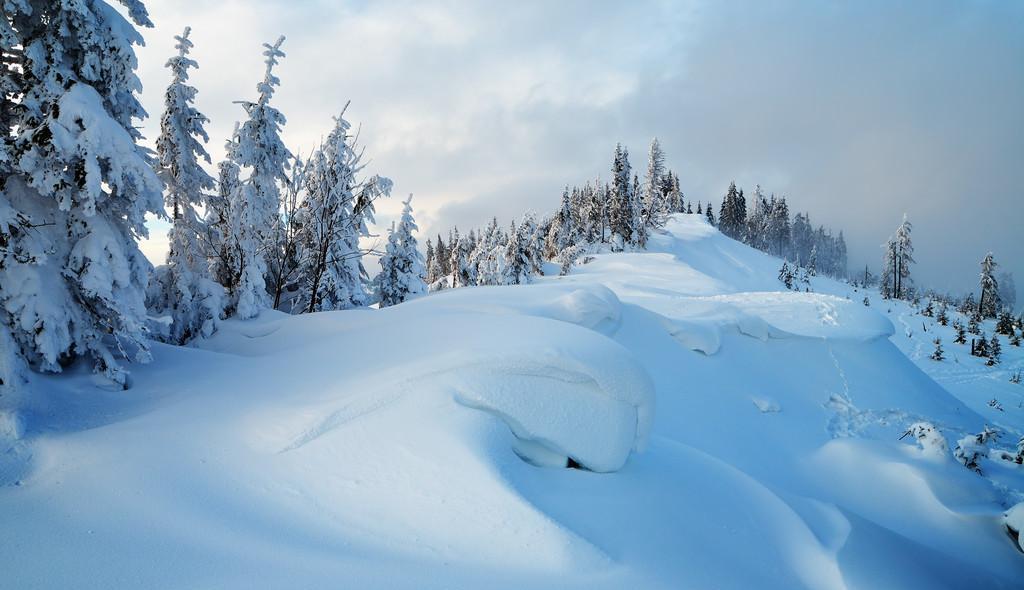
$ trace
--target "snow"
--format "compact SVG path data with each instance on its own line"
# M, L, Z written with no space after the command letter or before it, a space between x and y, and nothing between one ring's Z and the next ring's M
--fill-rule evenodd
M590 588L758 588L1017 587L1024 574L1024 559L1005 527L1019 527L1024 468L982 457L982 476L959 465L931 433L953 442L995 423L1006 434L990 448L1012 448L1024 428L1014 388L1001 373L1024 364L1020 350L1006 345L1004 365L986 369L943 334L952 361L928 360L934 328L921 335L908 306L874 300L867 308L850 286L816 276L811 294L786 291L776 278L780 261L725 238L696 215L675 215L664 233L651 233L648 252L600 253L565 277L547 276L528 286L451 288L382 310L350 310L292 316L266 311L252 321L230 320L196 349L153 345L154 363L133 368L134 387L128 392L102 390L87 366L72 366L60 377L33 376L19 419L21 439L0 438L1 581L9 587L127 587ZM926 437L900 437L919 422ZM1001 413L985 404L995 395L1007 409ZM570 457L583 469L564 469Z

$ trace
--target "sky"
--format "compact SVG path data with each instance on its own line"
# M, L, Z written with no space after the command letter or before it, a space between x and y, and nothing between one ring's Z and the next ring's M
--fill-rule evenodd
M350 99L347 118L360 125L370 171L393 179L394 195L377 206L381 231L401 211L401 201L410 193L423 240L456 225L463 229L483 225L494 215L504 224L528 210L543 213L555 209L564 186L608 175L616 142L629 147L634 167L643 170L650 138L658 137L688 199L719 203L730 181L787 197L791 211L809 211L812 222L845 232L852 270L881 265L882 245L907 213L913 227L918 285L959 292L977 288L979 263L987 251L1024 286L1024 2L953 0L769 1L485 1L150 0L146 3L156 27L142 31L147 45L138 49L143 104L151 116L142 126L147 138L156 139L174 34L191 25L198 108L209 117L210 150L215 162L242 109L232 101L254 99L263 72L261 44L286 35L275 103L288 119L282 136L294 152L306 154L331 130L333 118ZM143 251L158 264L166 251L166 225L155 221Z

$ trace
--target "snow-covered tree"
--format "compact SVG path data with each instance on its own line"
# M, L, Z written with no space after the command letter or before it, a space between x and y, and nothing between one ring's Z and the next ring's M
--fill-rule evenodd
M969 435L959 440L954 451L954 457L963 465L969 469L981 474L980 460L988 455L988 442L998 439L998 432L986 425L981 433L974 435Z
M718 227L723 234L738 240L742 240L746 231L746 204L742 191L738 191L735 182L731 182L722 202L718 218Z
M997 364L1001 361L1001 357L1002 351L1000 342L997 334L993 334L991 339L988 344L987 351L987 355L988 359L986 363L989 366L993 366Z
M963 324L959 320L955 320L953 326L955 334L954 342L958 344L966 344L966 331Z
M608 215L610 228L613 238L613 244L633 244L636 233L634 225L636 205L631 183L631 169L628 157L628 150L618 143L615 150L612 169L612 180L611 191L608 197Z
M990 318L995 317L1001 306L999 299L999 289L995 273L995 269L997 265L994 261L992 253L990 251L981 262L980 285L980 295L978 307L978 312L982 318Z
M895 254L894 261L895 265L894 276L896 281L894 294L897 299L904 297L907 293L912 283L910 276L910 264L915 262L913 255L914 250L911 240L912 225L905 214L903 220L897 230L895 236Z
M381 270L379 281L380 307L396 305L416 296L426 293L427 286L424 280L425 271L423 258L419 252L416 239L412 231L419 231L412 214L411 195L403 204L403 210L398 226L390 232L385 254L380 258Z
M146 235L145 213L162 214L162 185L146 152L136 143L142 138L134 122L146 116L136 96L142 87L134 71L137 63L133 46L143 44L135 26L153 26L141 1L123 0L128 19L102 0L54 2L7 0L0 32L2 48L0 123L4 124L0 149L0 330L32 368L56 373L74 357L91 356L98 372L126 387L128 380L118 357L147 361L150 357L145 331L144 295L150 266L139 250L136 239Z
M265 68L264 79L256 86L259 94L256 102L241 102L247 116L230 146L229 157L242 172L248 174L231 196L231 229L238 247L240 268L239 279L233 298L235 314L242 319L254 318L261 310L271 306L267 288L268 252L274 248L274 231L281 206L280 185L288 182L287 170L292 156L280 137L281 126L285 124L285 116L269 104L280 81L273 73L273 68L285 54L279 49L285 39L282 35L274 44L264 44Z
M663 180L665 176L664 153L657 138L653 138L648 151L648 164L643 183L641 204L643 218L641 224L650 227L660 227L664 224L666 216L674 211L670 211L666 201L667 191L663 191Z
M161 119L161 132L156 142L158 170L166 185L165 205L170 212L172 224L169 234L169 249L166 266L158 269L151 280L147 305L156 313L170 315L171 322L164 337L170 342L182 344L197 336L209 336L215 330L224 310L224 288L211 279L203 241L208 232L195 209L207 205L206 193L214 188L214 179L200 166L200 160L211 161L203 145L209 139L203 125L209 120L193 106L197 90L188 84L188 69L199 66L188 55L193 45L189 38L190 28L186 27L181 36L175 36L177 53L165 65L172 70L172 81L165 93L165 109Z
M392 181L377 175L361 181L358 176L363 167L362 153L356 151L350 123L343 117L348 105L335 120L335 125L320 149L316 150L308 163L305 178L306 197L301 210L302 228L300 237L301 257L297 274L300 283L298 299L300 308L306 312L352 308L367 305L370 301L364 283L365 272L361 264L360 235L366 233L365 214L372 214L372 202L391 193Z
M931 359L937 361L941 361L945 359L944 352L941 342L941 338L936 338L932 341L935 347L933 352L930 356Z

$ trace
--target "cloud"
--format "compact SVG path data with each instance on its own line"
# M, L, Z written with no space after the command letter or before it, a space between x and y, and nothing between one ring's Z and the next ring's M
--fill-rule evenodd
M308 153L329 129L332 117L351 98L350 117L360 122L371 170L394 178L397 196L413 192L422 236L479 225L496 214L503 223L527 209L553 209L563 186L607 174L616 141L629 145L638 168L650 137L659 136L690 198L719 201L730 180L788 196L792 209L810 211L813 221L845 230L853 265L879 265L880 246L906 211L915 225L921 284L960 290L974 287L978 260L991 248L1006 268L1024 277L1019 221L1024 199L1024 108L1024 4L940 1L831 3L786 1L766 3L654 0L638 2L375 2L150 0L147 4L158 27L145 33L148 46L139 51L144 103L152 115L145 132L154 138L174 35L187 24L193 27L199 107L210 117L211 152L216 157L241 109L231 101L252 98L262 71L260 44L286 34L276 105L289 117L284 136L291 147ZM379 206L381 227L401 210L398 198Z

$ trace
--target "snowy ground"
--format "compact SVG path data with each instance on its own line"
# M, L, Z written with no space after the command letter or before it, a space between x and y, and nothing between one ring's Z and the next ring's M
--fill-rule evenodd
M776 278L780 261L726 239L696 216L676 216L644 253L602 254L567 277L549 277L527 287L485 287L442 292L395 308L290 317L269 312L255 322L231 322L201 349L155 348L156 363L135 369L133 390L110 392L83 368L59 379L36 379L24 411L6 420L0 458L0 587L21 588L455 588L1020 588L1024 558L1002 528L1002 512L1023 496L1024 468L984 462L984 478L899 436L916 420L930 420L954 446L957 439L990 423L1005 431L1001 446L1011 449L1024 429L1024 386L1008 383L1012 370L1024 367L1022 350L1004 345L1004 364L993 370L967 354L946 332L902 303L861 303L864 293L827 279L813 278L814 293L786 292ZM950 360L929 360L935 332L941 333ZM587 469L563 469L569 458Z

